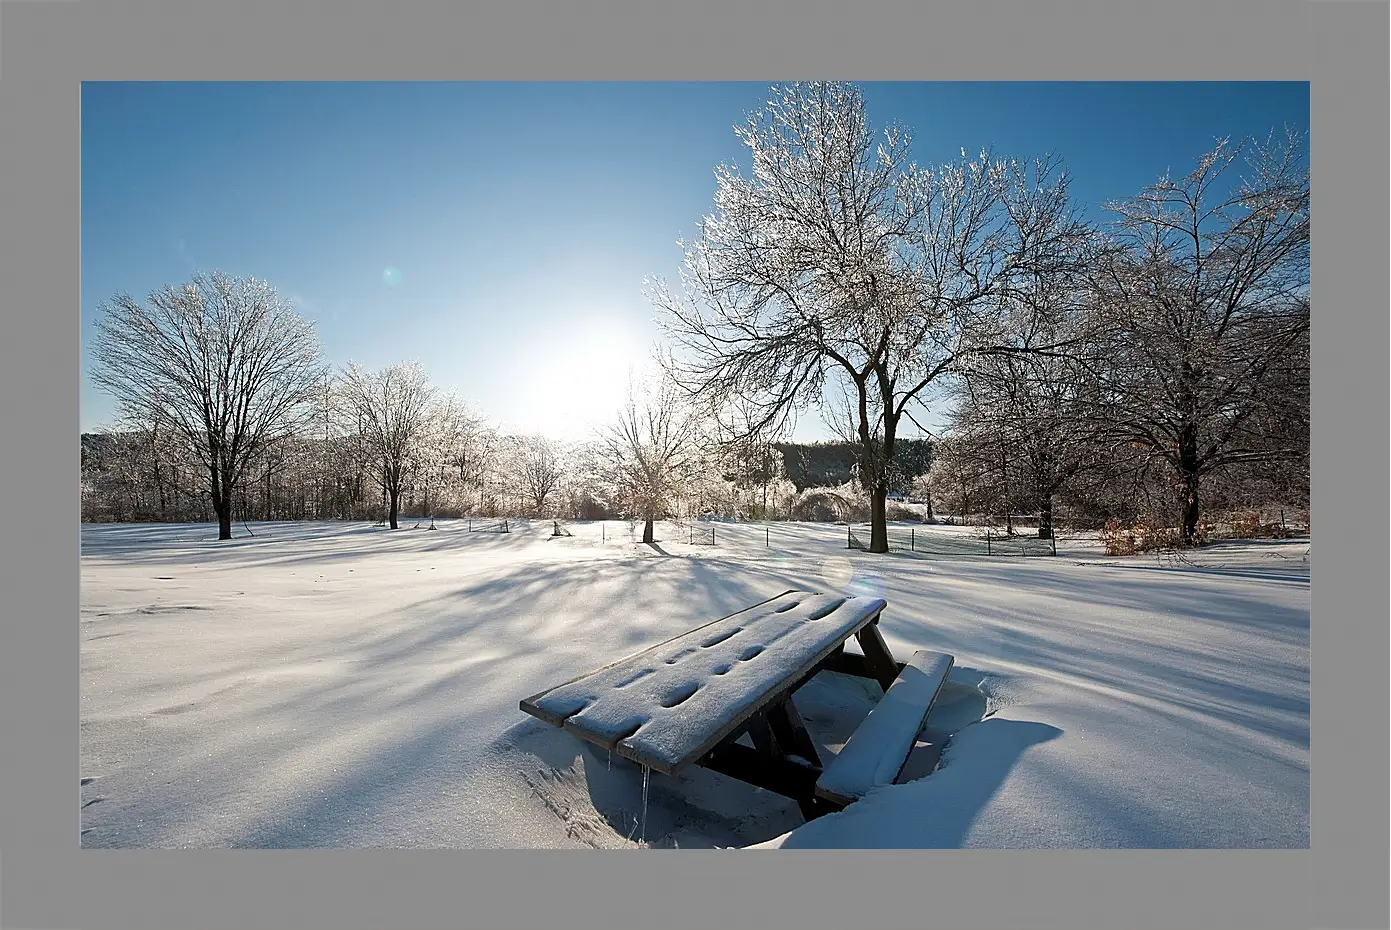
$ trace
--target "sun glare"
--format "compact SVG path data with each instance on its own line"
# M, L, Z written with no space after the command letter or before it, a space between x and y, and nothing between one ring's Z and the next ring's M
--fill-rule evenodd
M534 360L531 376L520 394L519 417L534 430L558 439L586 439L595 428L614 419L625 399L630 372L641 372L648 364L647 351L631 328L613 319L596 317L568 324L549 338L537 341L544 348Z

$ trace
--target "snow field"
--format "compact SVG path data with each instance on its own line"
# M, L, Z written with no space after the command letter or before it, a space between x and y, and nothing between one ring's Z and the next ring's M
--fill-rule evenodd
M1309 541L1225 543L1178 560L1103 557L1094 542L1061 541L1057 558L947 558L846 552L843 525L791 524L755 525L719 523L715 545L688 545L681 527L660 527L656 546L629 543L625 524L571 524L572 537L552 537L549 520L518 524L510 534L466 533L457 520L395 532L362 524L255 524L222 544L208 525L85 525L82 530L80 646L82 841L86 847L626 847L643 835L648 846L1306 847L1308 843ZM951 653L957 663L926 729L951 733L939 771L911 783L880 788L844 811L804 825L794 803L702 770L671 777L654 773L641 830L641 771L519 711L518 700L792 587L886 598L880 629L900 661L919 648ZM834 753L873 704L872 683L827 673L798 693L798 706L820 748Z

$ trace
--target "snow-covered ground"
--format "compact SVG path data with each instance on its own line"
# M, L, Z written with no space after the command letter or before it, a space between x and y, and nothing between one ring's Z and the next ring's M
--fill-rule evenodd
M397 532L362 524L252 524L224 543L209 525L84 525L81 532L81 841L88 847L543 847L704 846L859 847L1307 847L1309 835L1309 541L1223 543L1186 557L1106 558L1093 540L1061 540L1057 557L953 559L846 551L844 525L717 523L715 545L694 544L681 526L662 526L655 547L631 542L627 523L571 524L572 536L552 538L549 520L517 525L507 534L467 533L463 521L440 521L432 532L407 520ZM957 665L928 726L952 734L936 773L875 792L843 811L804 825L792 802L703 770L672 778L653 773L644 819L640 771L520 712L518 700L702 623L794 587L885 596L881 630L899 659L922 647L952 653ZM826 672L799 693L797 703L822 748L834 753L873 703L873 684Z

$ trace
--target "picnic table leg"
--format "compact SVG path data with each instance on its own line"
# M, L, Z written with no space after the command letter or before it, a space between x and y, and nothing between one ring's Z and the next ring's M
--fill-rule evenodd
M758 753L776 767L785 770L787 766L796 766L788 758L776 733L783 723L772 723L777 713L758 713L751 719L748 732ZM794 789L791 793L804 817L808 821L831 811L812 791ZM812 758L808 760L819 768L815 749L803 726L801 731L807 742ZM784 717L790 729L795 729L791 722L791 714ZM814 782L815 774L810 776ZM801 723L799 715L796 720ZM797 714L794 708L791 713Z
M897 677L898 667L878 629L877 623L871 622L863 627L855 634L863 652L868 669L881 686L886 692Z
M816 769L769 753L777 750L766 742L762 751L733 742L713 751L699 763L702 767L796 801L804 817L808 821L838 809L814 795L815 783L818 773Z
M803 720L789 696L770 708L767 715L769 725L775 739L787 753L794 754L819 767L821 763L816 747L810 736Z
M784 767L797 764L791 763L775 735L775 728L771 720L772 715L757 714L753 720L748 721L748 734L754 742L754 747L762 757L774 766ZM812 791L788 791L797 803L797 807L805 819L811 820L829 812Z
M775 739L767 717L764 713L757 713L749 720L748 733L757 751L769 760L780 761L785 760L785 755Z

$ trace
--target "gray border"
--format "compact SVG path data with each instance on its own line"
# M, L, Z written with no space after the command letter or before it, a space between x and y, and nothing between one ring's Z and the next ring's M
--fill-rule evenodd
M0 37L1 278L8 326L0 395L7 438L21 437L23 455L5 454L8 527L0 563L7 600L0 636L0 723L0 925L31 928L202 927L581 927L661 926L885 926L1386 927L1387 901L1387 591L1384 583L1386 408L1387 5L1297 2L1097 4L1025 2L956 4L934 10L867 0L835 5L702 0L659 15L649 3L604 5L605 16L572 3L514 1L485 10L426 3L103 3L5 0ZM643 855L518 852L86 852L76 849L76 720L77 379L79 79L608 78L775 79L819 74L865 79L1310 79L1318 231L1315 250L1314 494L1322 525L1313 675L1316 773L1312 779L1312 850L1261 852L686 853Z

